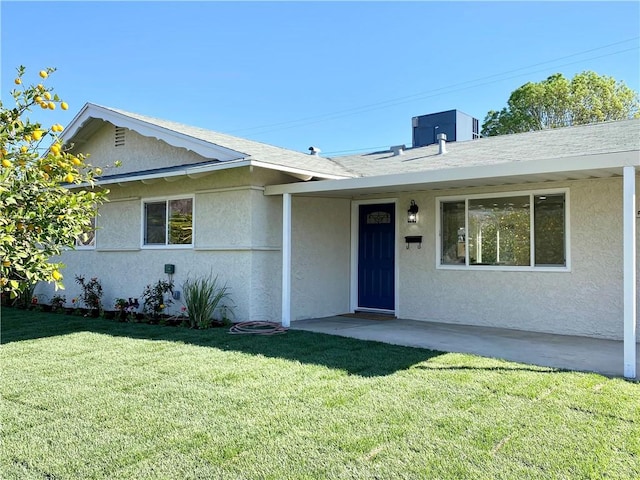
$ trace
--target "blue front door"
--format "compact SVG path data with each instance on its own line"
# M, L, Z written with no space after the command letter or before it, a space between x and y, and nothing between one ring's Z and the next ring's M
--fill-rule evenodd
M358 274L358 307L364 308L395 310L395 204L367 204L359 206Z

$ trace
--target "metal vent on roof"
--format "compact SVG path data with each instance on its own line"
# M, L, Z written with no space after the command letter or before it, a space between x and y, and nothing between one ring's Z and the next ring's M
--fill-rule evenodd
M116 125L115 130L115 147L125 146L125 128L123 127L117 127Z
M393 153L394 156L403 155L406 148L405 144L401 145L391 146L390 148Z

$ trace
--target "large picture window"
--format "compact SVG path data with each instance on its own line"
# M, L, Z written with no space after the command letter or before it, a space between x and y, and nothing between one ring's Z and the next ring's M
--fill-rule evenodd
M482 196L440 200L440 241L439 262L441 266L456 266L477 267L481 266L514 268L523 267L567 267L566 191L547 193L542 192L509 194L502 196Z
M193 198L184 198L182 199L158 200L144 202L144 245L151 246L178 245L192 245L193 239Z

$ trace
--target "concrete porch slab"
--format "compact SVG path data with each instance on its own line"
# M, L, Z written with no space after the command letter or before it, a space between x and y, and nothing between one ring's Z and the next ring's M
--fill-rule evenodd
M500 328L449 324L401 319L373 320L362 318L337 316L324 318L293 321L290 329L309 331L387 343L449 352L468 353L529 364L564 369L599 373L608 376L623 376L623 342L619 341L575 336L540 333ZM640 344L637 344L637 372L640 372Z

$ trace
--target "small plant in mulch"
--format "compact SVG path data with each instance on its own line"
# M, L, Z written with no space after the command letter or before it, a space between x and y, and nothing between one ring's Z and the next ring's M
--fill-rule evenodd
M64 312L65 308L66 301L66 297L64 295L60 295L56 294L51 299L50 304L52 312L57 313Z
M157 323L160 319L165 310L173 301L170 296L173 292L173 288L174 286L172 281L160 280L154 284L150 284L145 287L142 295L143 303L143 313L152 322Z
M130 298L128 300L124 298L117 298L115 302L115 312L114 317L116 317L121 321L126 321L133 322L137 320L137 310L139 306L138 298L134 299Z
M38 300L34 293L37 284L35 283L33 284L26 284L19 295L12 300L12 305L22 309L33 309L38 305Z
M102 287L96 276L87 281L84 276L76 275L75 280L80 285L82 292L79 297L82 304L91 311L92 315L96 316L101 312L102 308L101 300L103 293Z

